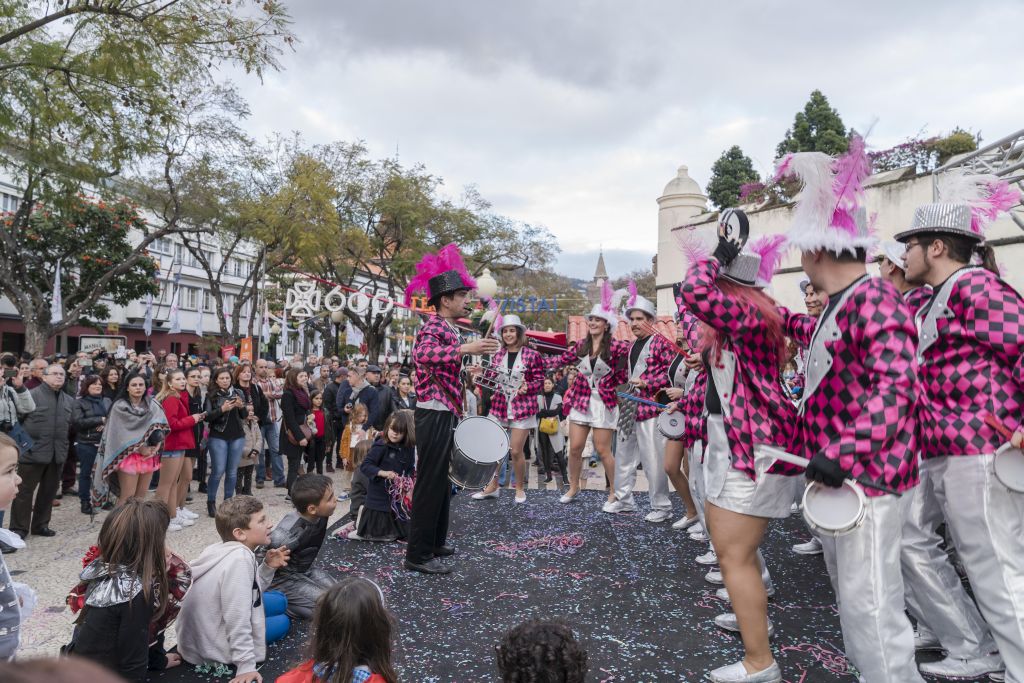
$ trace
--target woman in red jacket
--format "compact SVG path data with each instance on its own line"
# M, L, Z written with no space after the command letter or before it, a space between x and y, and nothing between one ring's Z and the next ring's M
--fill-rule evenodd
M185 452L196 447L194 426L203 419L204 414L189 414L189 399L185 393L186 381L184 373L180 370L170 370L164 379L161 390L155 398L162 406L171 430L164 442L161 454L161 474L156 494L156 498L165 502L169 510L177 512L168 526L168 531L177 531L194 523L195 515L189 511L176 507L179 477L182 471Z

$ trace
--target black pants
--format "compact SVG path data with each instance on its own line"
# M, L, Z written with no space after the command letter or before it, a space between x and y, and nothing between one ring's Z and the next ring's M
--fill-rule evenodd
M298 475L298 471L302 465L303 456L306 452L304 449L297 452L290 452L286 454L287 467L286 480L286 488L289 493L294 482Z
M30 530L34 533L49 526L53 505L61 480L63 463L52 462L47 464L18 464L17 471L22 480L18 493L11 507L10 530L24 537Z
M316 473L323 474L324 466L325 450L326 446L324 437L317 436L312 438L306 450L307 472L311 472L315 469Z
M451 493L452 486L448 478L451 454L454 442L454 429L457 423L457 416L450 412L416 408L415 413L415 422L418 457L416 482L413 493L409 537L406 556L410 562L420 563L432 560L434 549L445 545L448 530Z
M562 477L563 484L568 484L568 479L564 449L558 452L555 452L548 434L539 431L538 436L538 442L543 473L547 476L553 476L554 470L556 466Z

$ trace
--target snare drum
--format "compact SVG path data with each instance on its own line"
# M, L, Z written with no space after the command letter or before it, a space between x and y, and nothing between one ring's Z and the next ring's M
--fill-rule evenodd
M999 481L1010 490L1019 493L1024 493L1024 452L1020 449L1012 447L1008 442L997 450L993 460L995 474Z
M668 439L679 440L683 435L685 431L685 422L684 415L680 412L675 412L671 413L665 412L661 412L657 419L657 427L659 432Z
M845 480L843 486L836 488L830 487L814 482L808 483L803 496L803 515L808 525L817 532L827 536L837 537L851 532L861 524L866 513L866 498L860 486L853 481Z
M491 480L509 453L509 438L504 428L493 418L486 416L472 416L462 420L455 429L454 438L454 445L449 472L449 480L456 485L468 489L483 489Z

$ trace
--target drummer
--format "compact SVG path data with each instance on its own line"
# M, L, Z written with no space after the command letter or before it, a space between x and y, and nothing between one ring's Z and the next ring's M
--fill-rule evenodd
M515 504L526 503L526 485L527 467L524 453L525 441L538 424L536 415L539 409L537 397L543 386L545 370L543 361L539 353L526 345L525 326L517 315L505 315L501 323L500 332L501 349L492 360L494 371L506 378L492 394L489 415L504 426L509 434L511 459L515 480ZM486 489L472 495L472 499L480 500L498 497L500 490L496 475ZM508 385L517 380L519 386L510 388L513 393L511 399L501 388L502 384Z
M616 388L626 381L625 364L630 346L628 342L614 339L613 334L620 321L616 308L626 290L613 291L606 281L602 291L602 301L594 306L586 318L588 335L560 356L549 357L544 360L546 368L551 370L573 364L579 371L563 398L563 405L567 407L570 426L569 490L559 499L564 505L574 501L581 487L582 453L592 431L594 447L601 459L609 486L608 497L602 509L609 513L615 501L614 489L615 469L612 446L619 415Z
M690 464L687 455L688 448L684 443L685 433L677 438L666 438L664 450L664 470L673 487L682 500L684 508L684 516L672 524L672 529L683 530L699 527L703 529L699 514L704 511L698 510L690 489ZM677 353L668 366L667 373L668 386L662 390L671 403L680 403L692 388L699 373L686 362L690 354L686 332L690 322L697 322L688 312L681 322L677 317L676 334L676 345L688 353L684 354ZM684 413L684 420L689 419Z
M812 285L828 294L828 304L816 324L807 316L782 309L787 334L808 349L806 384L799 411L798 430L799 454L811 460L806 469L807 478L833 488L843 486L847 477L861 477L898 492L907 492L919 483L915 439L915 327L901 295L891 284L867 275L866 251L874 245L859 191L852 196L834 196L833 160L821 153L798 153L781 160L779 168L816 169L805 177L802 197L833 196L827 209L819 212L798 202L794 222L787 235L790 244L801 250L801 264ZM900 559L902 527L910 499L865 488L866 508L862 524L842 536L822 538L825 562L837 597L846 654L867 683L922 682L915 661L913 633L904 606ZM846 157L834 162L839 166L871 167L855 138Z
M911 285L931 284L934 295L919 313L920 432L923 475L933 487L956 548L970 580L981 614L986 619L1005 664L1007 681L1024 681L1024 537L1021 533L1024 493L1012 491L993 475L995 453L1005 439L984 420L989 413L1012 429L1019 427L1024 403L1024 338L1021 334L1024 311L1021 295L1000 278L991 247L985 244L985 232L992 220L1020 199L1003 181L996 182L980 177L959 177L956 184L971 191L955 197L940 183L940 203L918 207L910 228L895 237L905 245L905 277ZM984 669L992 660L954 661L947 659L920 667L927 673L937 664L943 670ZM982 266L971 266L973 256L981 256ZM997 198L1010 198L1002 205Z
M415 428L417 444L417 472L410 515L410 532L404 565L408 570L431 574L448 574L453 568L438 559L454 555L456 550L446 544L452 488L448 478L456 424L463 411L463 398L460 374L463 356L494 353L500 348L496 339L481 339L464 344L452 321L467 314L467 295L477 285L466 269L456 245L450 243L435 254L427 254L416 267L417 274L406 289L407 306L413 294L426 288L430 305L437 312L427 317L417 334L412 353L417 375L416 389Z
M781 675L768 643L772 628L767 617L767 593L757 552L770 519L789 516L792 486L790 479L767 471L772 459L761 447L766 444L786 448L792 440L795 408L784 396L779 371L786 344L776 305L761 289L768 284L761 270L762 256L753 251L740 253L740 246L727 235L747 233L747 217L741 210L729 209L721 213L718 244L711 258L693 262L679 290L678 307L689 311L710 327L702 342L708 373L705 407L707 415L706 519L734 613L719 615L714 622L721 628L740 632L745 652L744 660L710 671L710 680L717 683L737 681L780 682ZM775 259L766 252L764 261L769 272Z

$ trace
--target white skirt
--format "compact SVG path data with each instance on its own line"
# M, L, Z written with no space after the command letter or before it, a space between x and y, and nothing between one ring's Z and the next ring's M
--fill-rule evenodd
M769 518L785 518L790 515L793 498L793 477L766 473L776 459L763 451L760 445L754 445L756 480L751 479L747 474L732 467L730 450L723 418L719 415L709 415L707 419L708 442L705 451L705 471L706 501L720 508L751 516Z
M575 408L570 409L569 422L592 427L590 428L616 430L619 416L619 410L617 404L613 409L609 409L604 403L596 387L591 390L588 412L583 412Z

